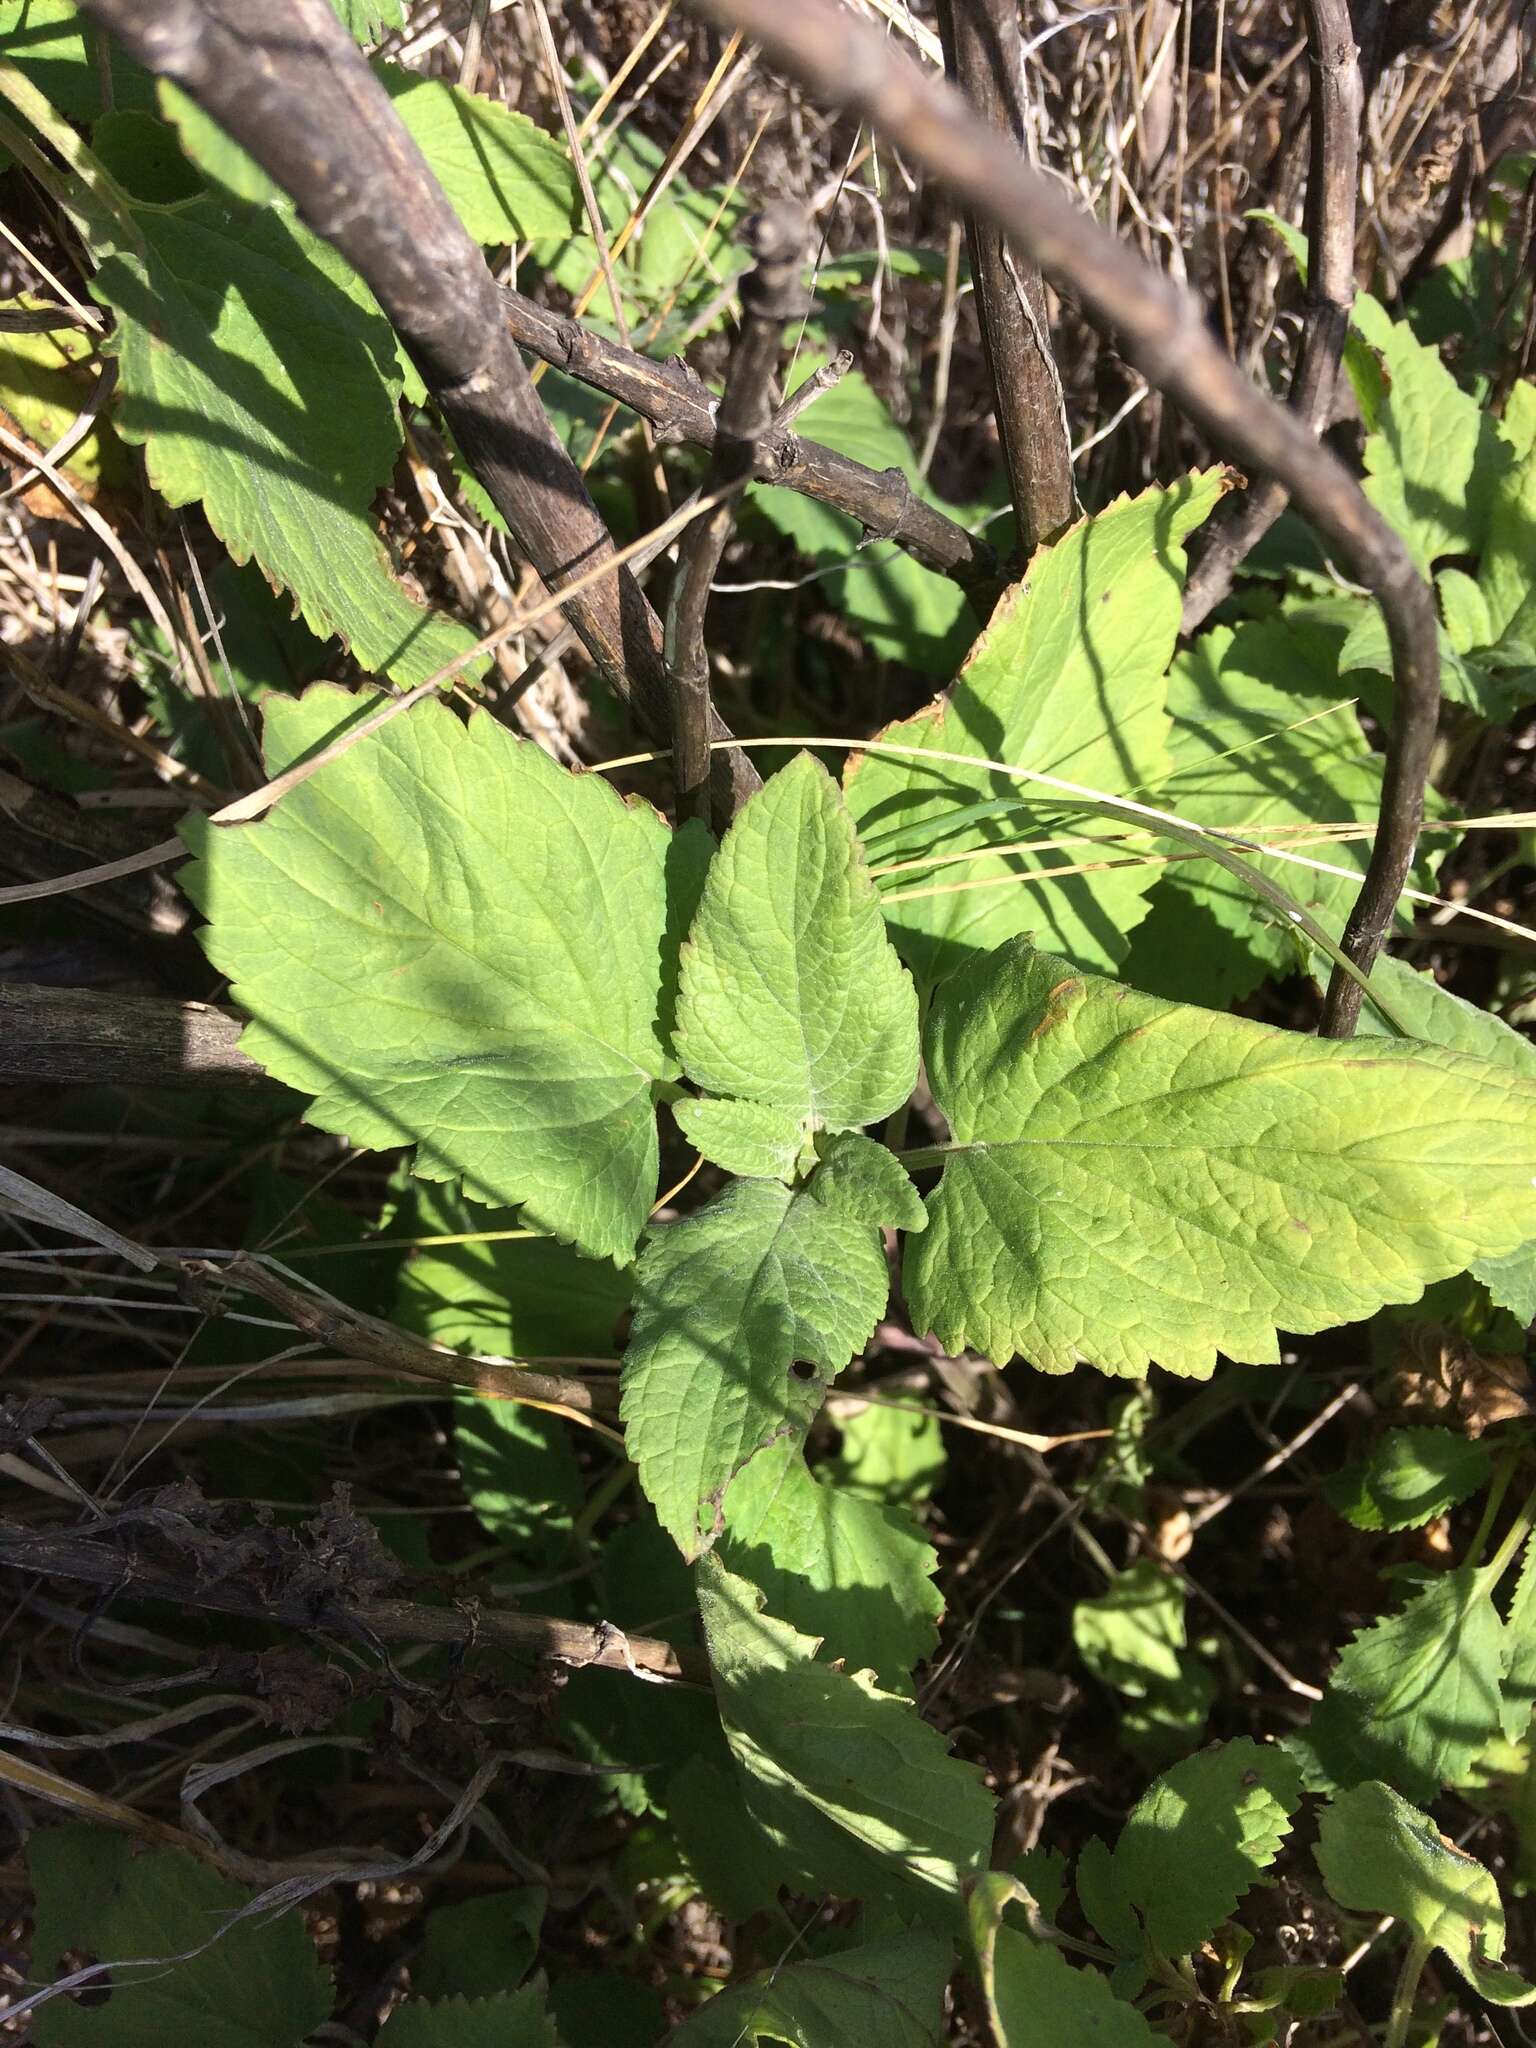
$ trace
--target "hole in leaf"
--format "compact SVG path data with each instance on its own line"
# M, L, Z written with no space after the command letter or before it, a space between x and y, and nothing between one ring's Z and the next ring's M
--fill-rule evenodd
M812 1363L801 1360L793 1361L789 1369L791 1376L804 1383L813 1382L817 1377L817 1369Z

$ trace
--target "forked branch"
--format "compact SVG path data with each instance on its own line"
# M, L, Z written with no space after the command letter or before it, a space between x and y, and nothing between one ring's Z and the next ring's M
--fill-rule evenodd
M611 537L541 403L507 326L494 278L378 80L327 0L103 0L85 0L85 12L115 33L141 64L184 87L292 198L311 227L340 250L377 296L443 413L470 467L504 517L518 546L552 592L581 576L613 551ZM671 717L659 621L631 573L622 568L571 597L567 615L606 680L661 743L670 743ZM724 809L759 785L755 769L737 749L715 755L718 794ZM712 736L729 740L728 729L716 722Z
M1355 289L1354 265L1362 98L1359 57L1346 0L1305 0L1311 88L1307 213L1308 265L1303 331L1288 403L1299 420L1316 435L1330 425ZM1183 631L1192 633L1229 592L1239 567L1280 516L1289 495L1282 481L1270 476L1219 509L1209 526L1184 594Z
M1169 394L1220 450L1252 470L1276 479L1382 604L1392 651L1397 708L1385 765L1381 821L1364 883L1343 935L1344 951L1363 969L1374 960L1407 876L1416 846L1440 697L1435 602L1402 542L1371 507L1353 478L1298 417L1250 384L1209 331L1197 300L1095 222L996 131L978 120L954 87L925 73L879 31L829 0L689 0L694 11L756 39L767 55L821 98L856 109L966 205L985 215L1032 253L1047 278L1110 332L1153 385ZM1358 986L1336 968L1329 986L1322 1029L1330 1036L1351 1036L1362 998Z

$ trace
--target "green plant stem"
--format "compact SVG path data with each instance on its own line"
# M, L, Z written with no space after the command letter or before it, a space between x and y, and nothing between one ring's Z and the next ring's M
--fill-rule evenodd
M1407 1951L1396 1984L1387 2029L1383 2039L1383 2048L1405 2048L1419 1981L1431 1950L1431 1945L1420 1941L1412 1941Z
M1536 1522L1536 1488L1532 1488L1496 1552L1481 1574L1491 1586L1500 1579L1521 1549ZM1512 1458L1504 1476L1506 1480L1512 1472L1516 1461ZM1490 1507L1494 1504L1490 1495Z

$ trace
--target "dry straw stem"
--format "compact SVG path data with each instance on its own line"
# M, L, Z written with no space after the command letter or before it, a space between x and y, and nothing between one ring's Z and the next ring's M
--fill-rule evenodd
M1215 341L1193 296L1084 214L1057 184L1031 167L1012 143L976 118L963 97L944 81L929 77L881 34L829 0L689 0L695 12L755 38L769 57L820 97L858 111L961 201L989 218L1030 252L1054 286L1078 300L1094 323L1117 334L1122 351L1228 455L1280 483L1382 604L1393 655L1397 713L1385 764L1381 821L1364 884L1344 931L1343 950L1359 968L1370 969L1414 857L1439 703L1439 661L1434 600L1401 541L1369 505L1355 480L1298 418L1249 383ZM1321 1024L1325 1036L1348 1037L1358 1018L1361 989L1335 967Z
M269 0L258 10L239 0L86 0L85 12L113 32L146 68L183 86L293 199L310 226L339 250L370 286L404 342L470 465L537 573L556 592L613 553L610 535L535 392L504 318L495 280L383 89L327 0ZM567 616L608 682L658 738L671 737L660 623L632 574L621 569L570 597ZM721 748L715 770L720 801L727 806L749 794L759 779L744 755ZM729 739L728 729L716 722L714 737Z
M965 224L981 337L995 401L995 413L1017 521L1018 553L1025 559L1070 522L1076 509L1070 443L1061 384L1052 352L1045 289L1039 272L1022 245L1014 248L989 219L967 208ZM939 10L946 69L982 118L1022 149L1026 132L1026 98L1017 0L940 0Z
M1359 138L1363 104L1359 57L1346 0L1306 0L1305 8L1311 87L1307 213L1308 271L1303 333L1288 402L1299 421L1316 435L1330 424L1355 288L1354 256L1359 168ZM1184 596L1182 630L1192 633L1229 592L1240 565L1277 520L1287 501L1285 484L1272 476L1221 508L1212 522Z

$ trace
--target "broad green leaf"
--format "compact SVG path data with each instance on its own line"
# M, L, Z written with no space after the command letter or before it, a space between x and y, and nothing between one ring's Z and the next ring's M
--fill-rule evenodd
M1304 624L1277 617L1207 634L1173 663L1168 685L1173 771L1149 798L1191 824L1240 829L1250 847L1275 832L1274 843L1291 851L1287 828L1310 823L1375 822L1381 803L1381 757L1372 753L1338 676L1333 644ZM1265 973L1284 974L1297 963L1298 936L1231 873L1206 859L1170 863L1159 888L1184 907L1210 917L1243 946ZM1298 847L1293 850L1346 872L1325 873L1286 861L1247 857L1332 932L1338 932L1355 902L1370 842L1349 840ZM1179 994L1180 956L1173 956L1160 993Z
M1182 1670L1181 1653L1186 1643L1184 1590L1178 1581L1145 1559L1118 1573L1103 1595L1075 1603L1072 1615L1073 1643L1093 1676L1130 1697L1143 1697L1154 1684L1178 1681Z
M1365 494L1404 540L1422 572L1428 575L1441 556L1478 553L1486 530L1491 492L1508 459L1491 417L1456 382L1434 349L1418 343L1400 322L1388 358L1390 385L1375 429L1364 443Z
M96 47L97 31L84 21L72 0L0 0L0 51L69 121L85 127L105 111ZM105 45L111 80L110 104L117 109L143 110L154 105L155 84L149 73L128 57L115 38L107 37Z
M1241 1738L1212 1746L1174 1765L1144 1794L1127 1819L1112 1855L1117 1888L1139 1917L1154 1948L1167 1957L1195 1953L1279 1853L1302 1794L1298 1764L1281 1750Z
M987 1984L989 2012L998 2048L1154 2048L1161 2039L1135 2006L1116 1996L1101 1972L1069 1963L1059 1949L1002 1925L997 1931Z
M807 1186L814 1199L858 1220L908 1230L924 1230L928 1214L908 1174L887 1148L857 1133L845 1132L818 1139L817 1148L821 1162Z
M503 1542L528 1555L549 1559L563 1554L585 1497L584 1482L570 1439L570 1426L558 1417L517 1402L459 1396L454 1402L454 1449L463 1493L484 1527Z
M1414 1528L1444 1513L1482 1487L1491 1475L1491 1457L1485 1445L1446 1428L1402 1427L1386 1430L1365 1458L1341 1469L1324 1482L1325 1495L1338 1512L1358 1528L1375 1531Z
M1364 1317L1386 1302L1408 1302L1479 1255L1503 1255L1536 1232L1536 1084L1470 1056L1408 1041L1326 1042L1137 994L1018 944L976 963L940 990L927 1031L928 1078L955 1137L924 1235L907 1240L904 1286L915 1321L955 1353L970 1345L1001 1363L1018 1352L1042 1370L1064 1372L1081 1362L1135 1376L1154 1361L1177 1373L1208 1375L1218 1348L1242 1363L1277 1361L1276 1323L1301 1333Z
M228 1919L254 1896L182 1850L145 1844L126 1835L72 1822L35 1829L27 1843L27 1862L36 1903L30 1977L41 1986L64 1974L66 1952L114 1965L111 1975L95 1981L89 2004L64 1995L46 2001L31 2018L33 2037L45 2048L163 2048L169 2042L196 2041L200 2048L297 2048L331 2015L331 1975L318 1963L301 1912Z
M1294 1740L1312 1781L1348 1785L1376 1777L1389 1780L1423 1801L1434 1799L1444 1784L1457 1782L1480 1750L1500 1731L1504 1630L1482 1572L1466 1567L1444 1573L1399 1610L1359 1632L1344 1649L1308 1725Z
M1006 591L951 689L916 716L881 733L884 742L963 758L929 761L869 753L850 760L846 789L898 943L921 984L929 987L968 958L1022 932L1035 931L1083 965L1109 967L1120 961L1158 870L1120 866L1055 882L1038 880L1041 871L1103 858L1104 822L982 764L995 759L1111 794L1137 792L1168 768L1165 674L1178 630L1186 535L1206 517L1224 487L1220 471L1114 503L1036 554L1024 579ZM1074 843L1044 851L1004 853L988 850L1066 836Z
M1490 643L1509 638L1536 643L1536 384L1523 380L1512 389L1500 434L1512 458L1495 485L1489 516L1486 546L1479 567L1479 583L1489 611Z
M839 1452L827 1469L840 1486L895 1505L918 1504L928 1499L945 1471L947 1456L940 1424L934 1412L914 1412L910 1405L890 1406L839 1401L832 1418L842 1437Z
M1536 2001L1536 1989L1501 1964L1505 1938L1504 1914L1497 1886L1488 1869L1439 1835L1432 1820L1383 1783L1369 1782L1338 1795L1321 1815L1316 1858L1331 1897L1347 1910L1372 1915L1389 1914L1403 1922L1419 1945L1441 1950L1477 1992L1499 2005L1524 2005Z
M673 1117L686 1140L711 1163L732 1174L792 1181L806 1144L806 1121L796 1110L723 1098L681 1099L673 1105Z
M662 1793L668 1828L688 1867L711 1904L729 1920L742 1920L776 1905L782 1875L777 1851L747 1810L737 1776L722 1741L716 1741L723 1755L693 1753L668 1776Z
M690 1216L655 1233L638 1263L636 1317L624 1361L622 1407L628 1449L659 1518L688 1557L695 1557L718 1535L725 1487L753 1455L773 1441L800 1439L822 1403L828 1385L869 1338L887 1300L888 1275L878 1231L768 1180L742 1180Z
M386 30L402 28L404 24L402 0L330 0L343 24L359 43L366 45L376 42Z
M398 349L386 319L341 258L283 207L250 207L213 195L172 208L136 207L118 246L99 249L92 291L118 318L112 345L120 366L116 430L143 449L150 481L173 508L197 502L236 562L258 559L269 579L291 590L310 629L322 639L338 634L364 669L407 684L422 680L473 644L468 630L418 605L395 578L368 509L391 472L400 443Z
M871 1123L904 1103L916 1080L918 1049L916 993L888 940L846 806L837 787L814 757L804 753L772 777L733 822L710 868L682 960L677 1033L678 1053L690 1078L716 1095L744 1098L803 1116L811 1128L836 1130Z
M1504 1733L1511 1742L1526 1736L1536 1704L1536 1536L1527 1537L1521 1568L1507 1614L1504 1633L1504 1673L1502 1696Z
M917 1928L863 1947L838 1950L818 1960L780 1964L710 1999L668 2039L679 2048L750 2048L750 2044L789 2044L789 2048L839 2048L859 2041L880 2048L939 2048L943 2033L942 1996L951 1966L951 1946Z
M804 1634L822 1638L823 1654L854 1670L870 1668L886 1691L906 1692L913 1667L933 1653L943 1601L933 1579L938 1556L904 1511L819 1479L808 1468L800 1445L773 1446L747 1465L727 1490L720 1556L727 1569L752 1582L764 1594L769 1610Z
M1447 568L1436 575L1435 584L1445 629L1458 653L1464 655L1488 646L1497 638L1486 595L1479 585L1462 571Z
M517 1989L536 1959L543 1920L548 1909L549 1893L541 1886L524 1886L486 1893L460 1901L435 1906L427 1916L422 1952L410 1971L413 1995L430 2000L459 1996L472 1999L490 1998Z
M1093 1836L1083 1846L1076 1866L1075 1883L1079 1903L1091 1927L1111 1950L1127 1964L1145 1957L1146 1939L1144 1927L1127 1893L1112 1851L1101 1837Z
M436 2001L410 1999L395 2008L378 2033L379 2048L559 2048L554 2022L545 2011L546 1992L541 1982L486 1998L457 1997Z
M1462 705L1488 722L1501 722L1536 695L1536 686L1525 672L1531 664L1523 658L1511 662L1491 649L1464 655L1457 647L1447 627L1437 627L1443 697L1449 702ZM1347 678L1352 672L1369 671L1388 678L1393 672L1393 656L1383 614L1374 603L1361 602L1353 625L1339 652L1339 668Z
M379 72L395 108L473 239L491 246L567 234L580 217L580 189L566 145L523 115L497 101L445 82L384 65Z
M796 493L762 486L752 493L756 509L824 572L817 583L826 600L877 653L933 675L950 674L976 624L964 594L954 580L929 570L892 542L864 535L857 521ZM796 432L876 470L898 470L918 496L958 516L958 508L945 506L925 484L905 434L861 373L854 371L817 397L796 422Z
M90 367L96 344L82 329L73 326L39 332L0 330L0 412L39 448L49 450L69 432L90 400L102 366ZM109 422L101 417L59 461L64 473L89 488L118 492L132 487L133 461ZM32 312L42 301L25 296L11 302L19 312Z
M1420 974L1401 962L1383 957L1372 970L1372 979L1382 984L1396 1012L1425 1041L1478 1056L1536 1082L1536 1049L1526 1037L1489 1012L1440 987L1432 974ZM1494 1303L1513 1312L1526 1326L1536 1320L1536 1241L1528 1242L1506 1254L1481 1256L1470 1262L1470 1272L1487 1287ZM1385 1029L1369 1004L1362 1007L1360 1031L1368 1036Z
M424 1244L413 1252L400 1273L393 1320L453 1349L511 1359L616 1357L615 1327L630 1298L631 1281L609 1261L588 1259L553 1239L530 1234L499 1241L473 1241L477 1233L504 1233L520 1225L518 1212L486 1209L444 1189L421 1187L416 1204L416 1226L424 1237L465 1234L471 1241L454 1244Z
M252 1020L243 1048L277 1077L316 1096L309 1120L367 1147L416 1144L416 1173L432 1180L460 1175L477 1199L522 1204L526 1220L599 1256L629 1258L656 1191L655 1084L675 1071L659 1029L673 836L649 807L623 801L596 777L575 778L482 712L463 725L444 704L428 700L358 742L291 792L261 824L202 830L188 890L211 923L204 943ZM338 691L312 691L298 705L275 699L268 713L280 736L290 716L305 733L349 700Z
M801 1890L868 1899L949 1927L956 1921L962 1882L985 1867L993 1830L992 1802L973 1768L950 1757L943 1739L907 1701L880 1689L869 1673L846 1673L815 1659L816 1642L764 1612L757 1590L709 1556L696 1567L699 1601L720 1713L750 1809L799 1873Z

